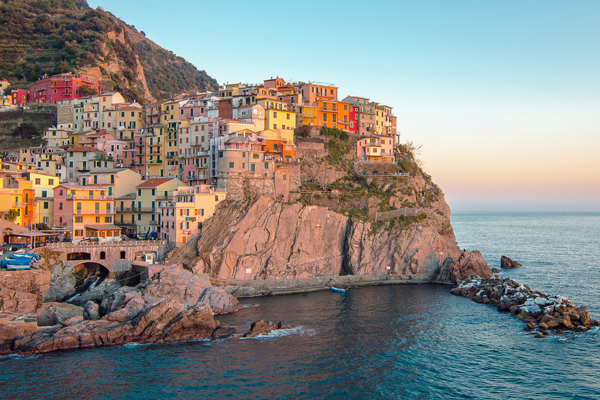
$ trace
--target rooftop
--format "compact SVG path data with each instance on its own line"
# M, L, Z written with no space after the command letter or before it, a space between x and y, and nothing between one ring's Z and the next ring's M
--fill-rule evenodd
M164 177L160 178L152 178L141 184L135 187L138 188L154 188L162 185L172 180L178 178L170 177Z

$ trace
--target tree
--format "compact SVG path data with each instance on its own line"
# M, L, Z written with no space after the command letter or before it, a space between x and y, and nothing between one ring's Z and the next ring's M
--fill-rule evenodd
M5 215L5 219L11 222L14 222L18 215L18 211L14 209L10 209Z
M84 85L80 87L80 91L86 95L90 96L99 94L98 93L97 90L91 86L87 85Z
M32 124L27 122L24 122L14 130L12 134L13 137L19 137L23 139L30 139L38 135L38 131L36 127Z
M41 230L43 231L50 230L50 227L45 223L36 223L35 228L37 230Z

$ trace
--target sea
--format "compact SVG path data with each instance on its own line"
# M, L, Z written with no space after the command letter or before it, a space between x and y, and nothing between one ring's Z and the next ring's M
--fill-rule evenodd
M512 315L498 312L494 307L451 295L449 285L400 285L351 289L345 294L324 291L314 293L242 300L243 309L236 313L218 317L222 323L239 325L261 319L287 322L293 327L264 337L248 339L232 338L220 340L148 345L131 344L120 346L60 352L36 356L10 356L0 358L0 399L423 399L600 399L600 333L597 328L586 333L555 335L545 339L537 339L523 331L524 323ZM501 273L546 293L561 295L589 308L591 316L600 320L600 213L457 213L453 214L452 221L459 247L470 250L479 249L492 267L499 267L501 254L521 263L523 267Z

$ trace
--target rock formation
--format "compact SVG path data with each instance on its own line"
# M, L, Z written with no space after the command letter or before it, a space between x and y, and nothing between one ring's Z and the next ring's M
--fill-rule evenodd
M512 269L517 268L522 266L520 263L516 262L505 256L501 256L501 268L504 269Z
M452 290L452 294L469 298L479 303L495 305L499 311L510 312L527 322L527 331L538 329L536 337L541 338L548 336L548 330L553 330L557 333L562 333L566 330L584 332L599 324L599 322L590 318L587 308L575 306L572 301L560 296L551 296L530 288L511 279L504 279L496 276L492 278L484 279L476 277L471 277Z
M492 272L479 252L461 252L457 245L449 220L449 210L443 199L437 202L427 215L426 223L413 223L406 226L381 228L377 223L360 221L320 206L305 206L299 203L285 204L264 196L245 207L233 202L219 209L216 215L205 225L203 235L198 241L198 257L193 268L196 273L204 272L219 279L243 281L247 280L296 279L324 276L391 274L412 276L422 281L441 281L454 282L475 274L488 277Z
M214 313L222 313L236 311L237 300L219 288L212 287L206 274L194 274L180 267L174 266L161 272L152 281L134 287L121 287L98 302L90 301L82 307L64 303L52 303L38 315L38 326L49 326L29 334L10 325L0 325L0 354L15 352L24 353L40 353L65 349L136 342L143 343L211 338L218 324L213 318Z

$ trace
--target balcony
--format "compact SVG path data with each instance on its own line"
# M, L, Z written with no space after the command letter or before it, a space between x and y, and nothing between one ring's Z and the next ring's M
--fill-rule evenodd
M154 159L148 160L148 164L162 164L163 162L163 160L159 158L160 159L152 160Z
M172 199L173 193L174 192L170 192L164 193L156 195L156 200L168 200Z
M77 209L75 212L76 215L112 215L115 213L110 210L106 210L102 212L99 210L85 210Z
M96 153L94 160L101 161L113 161L113 157L109 155Z
M149 220L149 225L152 226L156 226L160 223L159 222L155 220L151 220L150 222Z
M115 207L115 211L118 212L127 212L146 213L154 213L156 212L156 208L150 207Z
M81 173L85 173L90 172L90 169L87 167L76 167L76 170Z
M67 194L67 200L113 200L114 198L113 196L101 195L79 195Z

